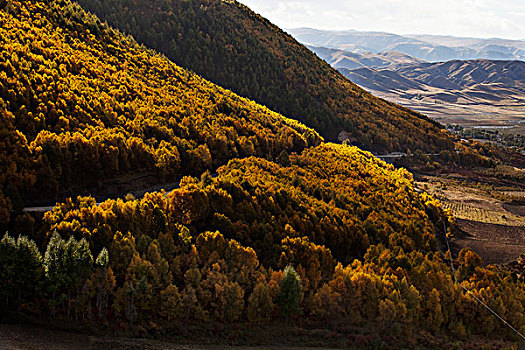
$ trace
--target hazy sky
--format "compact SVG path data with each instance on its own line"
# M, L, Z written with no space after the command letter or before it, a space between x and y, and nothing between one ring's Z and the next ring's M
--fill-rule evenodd
M244 4L282 28L309 27L323 29L351 29L367 31L384 31L399 34L433 34L489 38L494 37L516 39L525 39L525 0L299 0L239 0Z

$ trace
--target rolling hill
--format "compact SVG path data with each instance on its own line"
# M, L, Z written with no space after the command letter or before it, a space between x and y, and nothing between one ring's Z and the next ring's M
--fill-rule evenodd
M476 107L470 113L479 115L483 109L486 114L495 114L508 115L507 122L519 122L519 117L524 112L519 110L525 102L525 62L519 61L503 61L473 60L471 61L451 61L439 63L427 63L403 65L392 65L386 68L362 68L350 70L339 69L345 76L357 84L381 96L441 118L446 118L447 110L440 111L447 106L455 106ZM502 118L494 118L493 123L497 123Z
M18 2L10 2L2 13L0 66L1 162L0 190L9 195L18 212L22 198L45 198L49 200L66 193L85 193L115 179L136 174L151 174L156 182L177 180L184 175L199 174L207 169L212 170L232 158L255 155L268 158L275 158L282 152L300 151L309 145L319 144L321 139L316 132L205 80L195 74L181 68L160 55L141 46L100 22L96 17L86 14L77 4L55 1L49 7L40 2L31 2L31 14L20 13L25 7Z
M370 68L384 68L392 65L405 64L412 64L423 63L424 61L402 53L396 52L388 52L374 53L370 52L362 53L355 53L342 50L311 46L306 46L333 67L339 70L343 68L350 70L367 67Z
M451 95L455 94L473 98L487 98L493 102L497 102L509 99L516 99L516 103L525 97L525 62L519 61L498 61L476 60L474 61L451 61L440 63L428 63L391 66L387 68L356 70L341 70L344 74L358 84L367 88L374 86L381 91L391 91L395 90L406 91L413 89L418 89L431 93L433 89L439 89L450 92ZM380 79L365 80L365 71L375 71L378 76L383 75L395 77L409 86L397 86L393 80L391 86L384 86Z
M463 61L457 60L433 63L422 61L405 54L392 52L373 53L369 52L357 53L322 47L308 46L312 51L336 68L348 79L376 95L428 115L441 122L459 124L467 126L483 125L504 126L520 125L523 121L525 92L524 87L524 61L505 61L480 59Z
M438 124L421 115L374 97L350 82L286 33L246 7L234 1L207 0L175 1L121 1L79 0L82 6L96 14L103 20L127 33L134 35L138 41L165 54L173 61L231 90L248 97L288 117L296 119L315 129L327 140L337 140L349 134L354 143L366 149L378 152L401 151L420 149L431 152L454 148L453 143L446 134L442 133Z

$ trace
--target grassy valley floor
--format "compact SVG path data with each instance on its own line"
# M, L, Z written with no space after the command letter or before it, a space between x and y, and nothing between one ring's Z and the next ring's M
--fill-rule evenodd
M511 101L502 101L498 102L481 100L468 102L449 102L428 98L424 99L406 98L402 96L399 92L392 93L373 90L368 90L374 95L380 97L421 113L443 124L456 124L465 127L483 127L489 129L493 128L508 133L523 133L525 114L525 109L521 102ZM415 95L418 93L407 91L403 91L404 95Z

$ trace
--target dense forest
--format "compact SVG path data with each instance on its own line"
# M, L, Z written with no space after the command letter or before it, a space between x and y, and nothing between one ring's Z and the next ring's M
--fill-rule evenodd
M19 209L21 198L52 198L61 193L77 193L100 186L102 182L130 173L150 172L157 175L159 181L178 179L183 175L194 175L226 163L230 158L254 155L271 159L285 152L299 151L308 146L317 145L321 140L318 134L295 121L283 117L204 80L172 63L164 57L143 47L100 22L96 17L87 14L76 4L64 1L40 2L22 2L10 1L0 13L0 136L0 201L2 208L0 222L4 222L11 208Z
M169 193L151 193L140 199L108 200L98 205L88 196L58 205L44 216L42 225L35 227L31 238L5 236L0 244L0 266L5 271L1 299L9 309L29 310L48 317L111 325L115 330L136 327L155 333L159 328L177 330L182 326L207 322L262 325L282 319L294 320L303 326L324 327L344 332L349 327L365 327L388 333L390 339L406 344L421 342L439 347L449 340L478 336L513 339L508 329L455 281L450 268L450 257L439 252L434 234L434 228L450 230L452 220L436 201L415 191L410 173L396 169L351 146L322 145L285 158L279 164L255 157L232 161L218 170L218 176L184 177L179 188ZM476 254L466 248L453 262L459 282L515 325L524 325L525 284L513 274L495 267L484 267ZM378 346L364 339L363 346ZM444 335L438 342L431 335Z
M521 330L525 327L525 284L520 274L492 266L485 267L475 253L465 248L454 258L440 250L444 237L453 233L454 220L436 199L416 191L411 173L395 168L350 144L327 144L314 130L211 83L119 33L71 1L8 0L0 3L0 229L10 232L0 235L0 321L7 315L26 315L52 323L64 321L128 335L160 336L184 334L184 329L200 329L215 326L253 329L281 322L310 329L326 329L344 334L346 342L368 348L421 346L447 349L454 342L483 337L514 340L514 334L475 299L479 298ZM161 181L178 181L176 190L147 193L142 199L131 196L97 202L92 196L80 196L59 202L52 211L32 215L22 212L25 198L52 197L72 191L87 191L122 175L151 171ZM381 118L376 125L408 138L413 131L420 142L433 140L432 129L448 145L447 136L423 119L410 119L407 111L400 120L426 122L421 130L398 131L406 124L395 123L389 128ZM359 90L351 90L362 96L360 108L377 112L386 104ZM471 148L459 153L453 148L442 152L439 157L461 162L463 157L480 157ZM237 3L223 3L239 11L248 11ZM250 18L273 28L254 14ZM375 338L358 335L364 329Z
M208 0L173 1L157 0L77 0L85 9L94 13L111 25L133 36L143 44L167 55L170 59L216 83L262 104L288 117L296 119L315 129L328 140L336 141L341 131L358 147L381 153L394 151L419 150L432 153L455 147L446 133L442 132L439 125L422 115L375 97L350 82L334 69L283 31L236 1Z

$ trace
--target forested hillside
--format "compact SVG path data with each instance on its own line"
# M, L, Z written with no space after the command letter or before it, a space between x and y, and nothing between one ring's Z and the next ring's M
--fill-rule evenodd
M199 174L208 169L214 169L232 158L255 155L272 159L282 152L300 151L308 145L317 145L321 139L316 132L217 86L177 66L159 54L148 50L103 24L96 17L86 14L77 4L66 1L9 1L0 14L0 157L0 202L2 206L0 221L5 222L13 206L19 211L21 198L53 198L58 194L92 189L116 177L131 173L152 172L161 181L180 179L182 175Z
M357 147L324 143L317 132L208 82L108 27L70 1L8 0L0 12L0 191L0 227L9 229L0 242L0 321L13 316L90 329L95 326L101 332L186 340L187 333L194 332L204 344L213 335L234 342L259 327L320 330L337 335L339 344L364 348L447 348L466 345L473 338L514 340L513 333L471 296L480 298L520 330L525 324L525 284L519 274L495 267L483 267L480 257L466 248L455 260L438 249L445 235L452 234L453 220L436 199L415 190L413 178L405 169L396 169ZM149 193L142 198L109 199L97 204L93 197L85 196L65 200L44 214L21 213L23 199L86 190L123 175L148 171L162 180L181 181L175 190ZM385 103L363 93L360 108L367 111L371 103L380 109ZM424 139L433 128L413 130ZM441 156L459 157L472 155L451 151ZM248 11L235 3L224 3L240 11Z
M296 119L315 129L328 140L337 140L341 131L349 132L351 140L360 147L382 153L392 151L421 150L433 153L446 149L453 149L453 143L446 134L441 132L439 126L426 117L375 97L350 82L334 69L280 29L236 1L206 0L175 1L153 0L124 1L120 0L78 0L84 8L95 13L103 20L127 33L134 35L138 41L165 54L175 62L196 72L218 84L250 98L288 117Z
M187 177L182 180L180 188L170 193L151 193L142 199L112 200L96 205L92 198L80 198L59 205L45 215L42 224L32 236L36 242L5 236L0 245L0 263L5 269L1 301L10 301L7 308L34 306L31 312L60 319L72 319L109 325L116 330L134 327L150 334L165 330L176 333L192 325L220 323L224 326L250 324L251 329L286 319L302 327L327 328L342 334L349 344L358 341L361 348L376 348L387 344L394 348L405 348L415 344L438 348L449 348L454 341L468 336L513 339L508 329L453 280L448 260L437 249L433 222L440 228L450 228L451 221L441 210L437 201L415 192L410 174L403 170L396 170L368 154L349 146L323 145L292 156L278 164L254 157L232 161L218 170L218 178L205 174L199 178ZM494 267L483 268L480 259L472 251L464 250L454 262L459 281L515 325L524 325L525 286L516 276ZM358 337L356 329L365 329L376 337ZM24 268L12 269L21 260Z
M159 210L165 212L167 219L189 227L191 234L216 230L256 250L263 262L276 267L282 251L281 240L307 236L315 243L328 247L338 261L349 263L356 258L361 258L371 244L385 244L401 239L405 251L434 249L433 227L421 198L414 190L411 175L405 170L395 170L389 165L354 147L327 144L304 150L300 156L295 154L281 160L282 165L254 157L233 160L225 167L219 168L217 179L205 173L199 179L183 178L181 188L169 193L163 204L157 203ZM45 221L58 221L48 227L48 232L56 230L65 235L77 231L61 222L78 220L81 224L78 229L93 220L71 216L69 205L47 214ZM135 226L134 220L126 220L128 227L108 227L111 232L128 232ZM137 225L163 218L154 216L138 218ZM148 234L152 229L142 229L134 235L138 240L140 232ZM81 230L76 232L79 236L86 236L90 232ZM99 248L111 242L107 241L94 244ZM146 205L151 209L156 206Z

